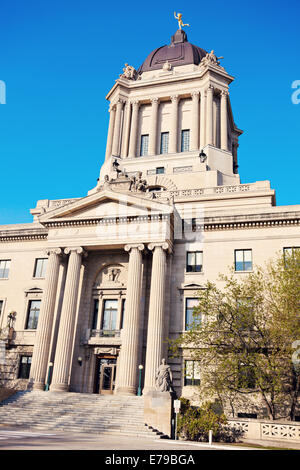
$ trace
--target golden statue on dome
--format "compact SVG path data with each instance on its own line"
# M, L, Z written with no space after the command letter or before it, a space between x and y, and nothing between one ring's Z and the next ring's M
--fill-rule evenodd
M180 13L179 12L176 16L176 12L174 12L174 16L178 21L178 25L180 30L183 28L181 27L190 26L189 24L183 24L182 18L182 14Z

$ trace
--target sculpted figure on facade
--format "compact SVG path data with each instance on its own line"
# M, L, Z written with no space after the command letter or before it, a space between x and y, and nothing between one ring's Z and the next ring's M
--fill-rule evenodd
M163 392L172 391L172 374L171 370L170 365L166 364L166 361L163 357L161 365L158 368L156 374L156 390L159 391Z
M120 76L120 78L125 78L129 80L135 80L137 75L137 73L134 67L129 65L130 64L125 63L125 67L123 68L123 72Z
M210 51L212 52L206 54L206 55L202 60L200 64L200 66L203 65L220 65L220 59L224 59L224 57L222 56L218 57L214 54L214 50Z
M184 24L182 18L182 14L180 13L179 12L176 16L176 12L174 12L174 18L178 20L178 25L179 29L182 29L182 27L189 26L191 25L188 24Z

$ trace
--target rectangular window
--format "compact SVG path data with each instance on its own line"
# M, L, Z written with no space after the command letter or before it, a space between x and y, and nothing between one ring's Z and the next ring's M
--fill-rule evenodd
M99 304L99 300L98 299L94 299L94 307L93 311L92 326L92 330L97 329L98 319Z
M195 386L200 385L200 366L198 361L190 360L186 360L185 363L185 368L184 385L187 386Z
M187 130L182 130L181 133L181 152L184 152L189 151L190 143L190 131L189 129Z
M121 314L121 329L123 329L124 325L124 317L125 311L126 299L122 299L122 305L121 309L122 307Z
M186 298L185 301L185 330L189 330L191 329L193 325L200 325L201 323L201 316L194 317L193 315L194 311L194 308L198 306L199 302L197 298Z
M164 174L165 172L165 168L163 167L157 167L156 170L156 174Z
M4 301L2 300L0 300L0 317L1 317L3 309L4 303Z
M11 260L0 260L0 279L8 279L9 275L10 265Z
M37 329L38 321L38 319L40 311L41 300L30 300L29 302L27 319L26 328L27 329Z
M160 154L166 154L168 153L169 137L169 132L162 132L161 135L160 150Z
M186 267L186 272L202 272L203 264L203 252L199 251L194 251L196 252L187 252Z
M20 362L19 369L18 378L23 379L28 379L30 374L30 370L32 357L30 356L21 356L20 358Z
M114 332L116 329L116 325L118 310L118 300L104 300L103 317L102 324L102 328L103 332Z
M141 141L140 152L140 156L146 156L148 155L149 139L149 134L145 134L147 135L141 135Z
M251 271L252 269L252 252L251 248L246 250L235 250L235 271Z
M47 265L48 259L46 258L37 258L35 261L34 277L37 278L45 278Z

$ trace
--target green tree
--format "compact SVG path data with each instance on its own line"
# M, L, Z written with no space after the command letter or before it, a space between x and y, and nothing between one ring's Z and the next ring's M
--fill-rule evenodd
M256 267L253 272L245 274L239 278L232 272L229 276L221 275L222 288L217 287L214 283L208 282L203 290L199 292L199 304L194 310L194 322L190 330L182 334L172 345L173 353L179 350L187 350L190 357L198 361L201 369L201 379L200 392L202 397L217 397L223 405L230 405L234 416L235 405L246 397L261 397L267 409L269 418L274 420L280 415L294 420L300 388L300 374L295 346L300 339L300 249L283 256L279 256L263 267ZM202 316L202 322L196 321Z

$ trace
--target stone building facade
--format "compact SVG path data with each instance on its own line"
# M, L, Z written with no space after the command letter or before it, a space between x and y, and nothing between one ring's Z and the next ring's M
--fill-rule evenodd
M19 388L49 389L55 391L72 391L90 393L136 394L139 384L145 393L155 387L155 372L163 357L171 364L174 388L179 395L192 396L194 388L199 382L201 372L188 356L175 359L168 358L168 338L172 339L188 328L198 291L208 280L217 281L219 273L226 273L234 265L236 278L244 276L257 264L262 264L277 253L300 245L299 227L300 205L276 207L275 194L268 181L240 184L237 153L241 131L235 124L230 103L229 90L232 79L213 52L209 53L189 43L184 30L177 30L169 45L154 49L137 71L127 64L107 96L109 103L109 120L106 153L97 184L85 197L57 200L40 200L32 211L33 223L0 226L0 326L5 347L5 360L1 364L2 383ZM9 328L6 316L12 312Z

